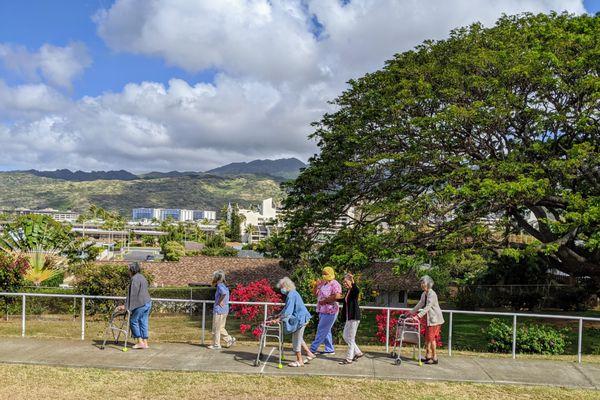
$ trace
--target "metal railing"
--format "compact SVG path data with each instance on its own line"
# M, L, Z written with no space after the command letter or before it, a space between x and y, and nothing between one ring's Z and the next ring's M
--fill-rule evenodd
M448 355L452 357L453 315L481 315L493 317L512 317L512 358L516 359L517 327L517 318L528 318L551 319L574 321L578 321L578 342L577 349L578 363L582 364L582 351L583 325L584 321L593 322L600 322L600 318L587 317L563 315L519 313L453 310L442 310L448 317ZM27 297L47 297L77 299L81 299L81 340L85 340L85 316L86 300L125 300L123 296L101 296L35 293L22 293L0 292L1 297L21 297L22 302L21 321L21 336L25 338L26 328L26 307ZM214 300L173 299L165 298L152 298L152 302L162 302L196 304L202 304L201 331L200 341L203 345L205 341L206 315L206 304L214 304ZM391 311L407 311L412 309L408 308L375 306L359 306L363 310L385 310L387 318L385 351L389 353L390 321ZM231 305L240 305L263 306L263 320L266 321L269 306L283 306L285 303L259 302L246 302L230 301ZM307 307L315 308L317 304L306 304Z

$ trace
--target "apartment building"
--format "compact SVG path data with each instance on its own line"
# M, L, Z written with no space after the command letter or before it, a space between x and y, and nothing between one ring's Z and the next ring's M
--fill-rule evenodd
M161 208L136 208L132 210L132 220L150 220L155 219L161 221L171 218L176 221L184 221L209 220L209 221L216 220L216 211L197 210Z

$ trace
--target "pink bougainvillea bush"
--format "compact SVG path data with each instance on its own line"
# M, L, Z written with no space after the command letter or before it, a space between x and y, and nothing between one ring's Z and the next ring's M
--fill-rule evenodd
M240 302L268 302L279 303L283 302L283 296L279 293L275 291L267 279L257 280L246 285L240 284L231 290L230 300ZM235 317L240 319L240 330L243 334L249 331L256 337L259 337L261 333L260 325L263 321L264 317L264 305L259 305L255 306L251 305L245 305L231 304L231 310ZM281 310L281 306L268 306L268 314L271 315Z
M381 312L376 315L377 332L376 335L378 339L381 343L386 343L386 334L387 310L381 310ZM409 311L391 311L390 314L390 327L389 332L390 336L389 341L390 345L395 345L395 340L396 326L401 315L409 315ZM427 323L425 315L424 317L420 318L420 331L421 335L425 335L426 323ZM437 347L441 347L443 343L442 344L441 335L436 338Z

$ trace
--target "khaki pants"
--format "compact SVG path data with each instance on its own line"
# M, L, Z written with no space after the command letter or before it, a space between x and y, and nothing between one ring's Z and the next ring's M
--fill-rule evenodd
M228 344L232 339L225 328L228 314L216 314L216 312L213 316L213 325L212 329L213 337L213 345L220 345L221 336Z

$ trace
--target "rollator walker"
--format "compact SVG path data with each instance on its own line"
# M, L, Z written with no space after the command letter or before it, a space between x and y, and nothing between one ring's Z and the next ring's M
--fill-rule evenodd
M419 318L415 317L407 317L403 315L398 319L398 321L394 338L394 345L390 354L391 358L395 358L395 365L401 365L402 361L400 354L403 344L413 344L413 360L417 360L415 356L415 346L418 347L418 365L422 367L421 354L421 324Z
M279 321L278 323L274 324L268 324L264 321L261 325L261 334L259 340L259 348L257 356L253 366L259 367L262 363L266 363L267 360L263 361L261 360L262 354L267 342L267 339L270 338L276 339L278 344L279 360L277 368L281 369L283 367L282 362L283 358L283 343L284 337L283 322ZM271 316L266 320L271 320L277 316Z
M128 351L127 345L129 337L130 315L130 311L126 309L124 310L117 307L111 314L108 327L105 331L104 336L103 343L100 349L104 350L107 342L111 336L115 345L118 345L121 335L124 334L124 346L121 351L125 352Z

